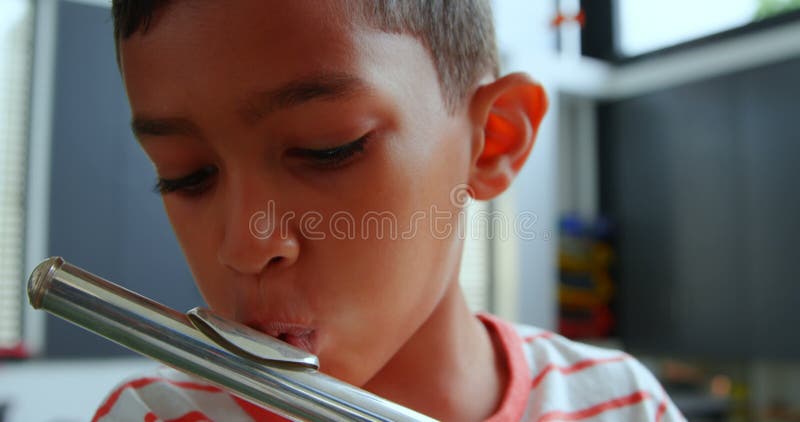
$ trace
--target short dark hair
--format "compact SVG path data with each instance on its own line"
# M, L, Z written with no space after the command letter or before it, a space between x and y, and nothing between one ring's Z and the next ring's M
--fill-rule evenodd
M367 24L385 32L409 34L420 40L430 53L437 72L445 103L451 113L463 102L480 79L488 73L496 77L500 73L490 0L341 0L351 14ZM147 32L154 15L159 9L174 0L112 0L112 11L115 45L139 31Z

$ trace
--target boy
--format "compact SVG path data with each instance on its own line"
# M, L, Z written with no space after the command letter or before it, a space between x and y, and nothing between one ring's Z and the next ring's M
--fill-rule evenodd
M582 346L531 327L516 328L487 314L476 317L469 312L457 282L462 243L456 229L460 205L451 199L454 187L465 186L475 199L488 200L505 191L527 158L547 104L542 88L521 73L498 77L491 12L487 1L355 0L303 1L113 0L113 12L119 63L131 106L133 131L158 172L157 188L200 291L213 311L318 355L323 372L443 421L597 419L621 420L669 420L682 419L653 377L627 355ZM99 408L94 420L270 420L269 412L164 368L159 374L123 385ZM370 230L366 216L383 213L399 224L398 230ZM308 225L307 215L318 216L317 224Z

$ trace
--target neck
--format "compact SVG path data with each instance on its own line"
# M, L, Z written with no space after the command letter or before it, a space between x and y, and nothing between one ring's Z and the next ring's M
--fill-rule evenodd
M363 387L367 390L439 420L482 420L492 415L502 399L502 393L509 377L500 353L495 347L492 340L482 323L472 315L466 304L457 281L454 281L428 319L385 366Z

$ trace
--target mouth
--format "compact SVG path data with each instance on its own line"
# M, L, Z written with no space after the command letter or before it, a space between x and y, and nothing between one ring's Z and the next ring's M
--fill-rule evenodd
M316 332L313 328L300 324L281 322L269 322L265 323L255 322L248 322L245 325L295 347L316 355Z

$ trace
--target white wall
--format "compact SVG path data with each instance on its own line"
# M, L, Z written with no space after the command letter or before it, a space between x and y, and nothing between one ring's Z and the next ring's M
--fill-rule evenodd
M512 187L511 197L513 205L505 210L509 212L534 212L538 218L536 225L536 238L532 240L518 240L518 278L516 314L513 318L520 322L551 329L555 326L556 306L556 262L557 206L556 185L557 171L558 101L556 77L548 70L554 68L549 63L557 59L555 48L556 31L549 25L555 13L555 3L525 0L497 0L494 5L498 41L504 73L515 71L526 72L544 85L550 100L550 108L542 124L531 156Z

